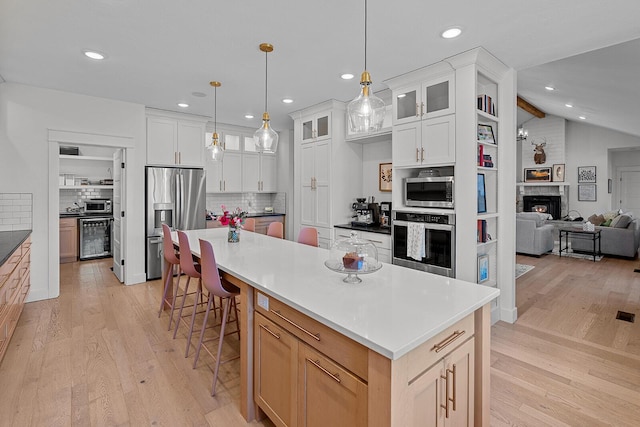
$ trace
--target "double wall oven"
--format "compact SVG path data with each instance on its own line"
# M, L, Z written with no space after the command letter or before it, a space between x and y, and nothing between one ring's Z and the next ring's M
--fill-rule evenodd
M455 277L455 214L439 214L393 211L393 217L392 228L393 264L429 272L449 277ZM424 256L420 257L410 253L408 247L409 227L420 230L419 236L424 230Z

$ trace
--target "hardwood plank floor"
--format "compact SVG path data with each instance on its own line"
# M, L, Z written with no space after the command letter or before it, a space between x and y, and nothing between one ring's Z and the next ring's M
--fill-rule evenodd
M118 283L109 269L110 259L61 265L61 296L56 299L27 304L0 368L0 384L4 392L0 404L0 425L30 426L53 425L150 425L247 426L239 413L239 365L237 361L222 365L217 397L209 396L214 361L203 351L197 369L192 369L193 352L185 359L186 328L182 325L175 340L167 329L168 315L157 318L161 284L159 280L128 287ZM640 426L640 321L629 323L614 319L618 309L640 315L640 274L632 272L640 262L608 258L596 263L547 255L540 258L517 256L517 263L535 265L534 269L516 280L519 320L513 325L499 321L492 329L491 389L491 426ZM231 334L225 341L229 355L237 350L238 340ZM269 419L249 425L273 426Z

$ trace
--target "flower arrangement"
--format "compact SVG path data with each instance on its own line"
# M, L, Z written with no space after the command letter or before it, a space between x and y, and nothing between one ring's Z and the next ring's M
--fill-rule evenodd
M222 216L219 216L218 219L221 225L225 226L227 225L237 228L242 226L244 222L247 212L238 207L230 213L224 205L221 206L223 212Z

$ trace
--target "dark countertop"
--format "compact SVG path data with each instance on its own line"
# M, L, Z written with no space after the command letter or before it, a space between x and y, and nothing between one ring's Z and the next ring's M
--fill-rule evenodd
M0 232L0 265L4 264L18 247L28 238L32 231L30 230L20 230L18 231L12 231Z
M60 218L74 218L95 217L99 217L112 218L114 214L110 213L98 213L90 212L92 213L78 212L60 212L59 215Z
M253 217L258 217L279 216L284 216L287 214L274 212L273 213L259 212L249 212L246 217L250 218ZM215 221L218 219L209 219L208 217L207 221Z
M391 233L391 227L382 227L377 225L375 226L356 226L349 224L340 224L333 227L337 228L346 229L358 231L362 231L390 235Z

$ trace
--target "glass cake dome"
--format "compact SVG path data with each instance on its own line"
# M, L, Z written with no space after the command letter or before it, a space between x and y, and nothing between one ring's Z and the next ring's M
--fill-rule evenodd
M336 272L347 274L343 281L347 283L360 283L362 280L357 275L372 273L380 269L382 265L378 258L378 254L377 249L373 243L357 238L357 231L351 231L349 238L337 240L332 246L330 252L330 258L325 263L326 267Z

